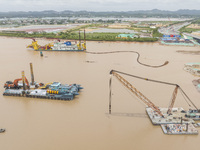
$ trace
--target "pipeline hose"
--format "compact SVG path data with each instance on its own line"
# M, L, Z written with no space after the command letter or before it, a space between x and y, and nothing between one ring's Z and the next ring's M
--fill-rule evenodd
M165 62L165 63L161 65L155 66L150 65L142 63L141 61L140 63L139 57L140 59L140 54L138 52L134 51L119 51L105 52L90 52L86 51L86 53L93 54L104 54L119 53L125 53L123 52L128 53L126 52L131 53L136 53L137 55L137 62L141 65L148 67L156 68L165 66L166 65L170 62L166 61Z

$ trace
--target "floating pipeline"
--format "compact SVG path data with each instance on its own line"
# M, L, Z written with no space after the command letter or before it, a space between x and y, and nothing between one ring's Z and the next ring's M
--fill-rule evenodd
M142 63L142 61L141 63L139 59L140 57L140 53L139 53L136 51L118 51L104 52L92 52L86 51L86 53L93 54L105 54L120 53L133 53L137 54L137 62L141 65L148 67L157 68L162 67L168 64L169 62L170 61L165 61L163 64L155 66Z
M3 94L5 96L15 96L20 97L37 98L43 99L60 100L73 100L75 96L75 95L79 95L79 93L77 93L81 90L79 89L83 89L80 85L76 84L68 85L63 85L58 82L54 82L53 85L52 83L48 89L29 89L25 90L21 89L6 89Z

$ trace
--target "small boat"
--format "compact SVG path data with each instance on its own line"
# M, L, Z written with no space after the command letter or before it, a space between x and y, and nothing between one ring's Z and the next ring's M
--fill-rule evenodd
M6 132L4 131L6 130L2 128L1 130L0 128L0 133Z

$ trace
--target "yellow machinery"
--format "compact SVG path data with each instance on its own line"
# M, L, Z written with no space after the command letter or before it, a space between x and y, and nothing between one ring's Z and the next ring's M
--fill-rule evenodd
M39 87L38 89L46 89L54 82L49 82L51 83L48 83L44 85Z
M32 44L28 45L27 48L33 47L34 50L39 50L40 46L41 47L37 42L35 39L33 39Z
M45 44L47 45L43 46L39 45L35 39L33 39L32 44L28 45L27 48L33 48L35 50L51 50L51 48L53 45L53 43Z
M59 92L60 91L48 90L47 89L47 93L52 94L58 94Z

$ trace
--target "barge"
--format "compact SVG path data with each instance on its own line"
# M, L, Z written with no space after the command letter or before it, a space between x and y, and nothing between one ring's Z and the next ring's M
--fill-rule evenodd
M23 70L22 73L22 78L16 79L12 82L13 81L7 81L4 85L5 90L3 93L4 96L18 96L22 97L39 98L49 99L64 100L73 100L76 95L79 95L79 91L82 89L81 85L77 84L62 84L59 82L51 82L46 84L42 83L38 83L34 81L34 79L32 63L30 63L31 77L31 81L30 85L29 82L27 78L25 77L24 72Z
M179 108L172 108L172 113L171 115L167 114L168 108L159 108L159 109L163 115L163 117L161 116L155 111L152 108L148 107L146 108L146 112L150 119L153 125L171 124L187 123L191 124L196 122L191 118L187 118L186 116L187 112L182 108L181 107Z
M47 99L64 100L73 100L76 95L80 95L79 94L80 89L83 89L80 85L76 84L72 84L70 85L66 84L62 84L58 82L53 82L53 83L49 85L50 86L45 89L40 89L40 87L39 87L36 89L27 89L25 90L20 87L14 89L10 88L6 88L4 92L3 93L4 96L16 96L23 97L38 98Z
M198 131L194 126L193 124L164 124L166 125L161 125L162 131L163 129L164 134L173 135L198 135Z

